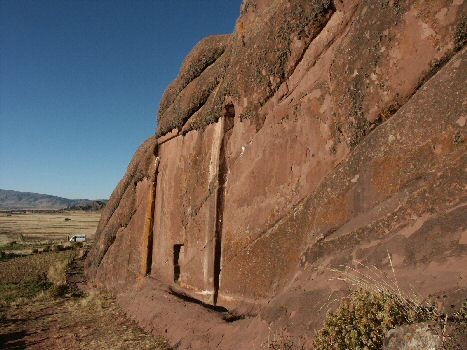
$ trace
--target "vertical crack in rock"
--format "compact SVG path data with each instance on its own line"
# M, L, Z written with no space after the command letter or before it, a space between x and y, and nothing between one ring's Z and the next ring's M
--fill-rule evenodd
M235 117L235 109L234 105L230 103L225 106L224 115L225 120L224 125L223 138L220 151L219 160L218 181L216 211L215 247L214 258L214 296L213 300L215 306L217 303L217 298L220 286L221 268L222 246L222 236L223 216L225 200L225 186L227 179L227 171L226 148L234 125Z
M153 164L150 169L149 179L150 181L150 187L148 193L147 206L146 210L144 231L143 238L143 254L145 255L142 259L142 267L141 272L143 275L147 275L151 273L152 258L153 244L153 230L156 190L158 168L160 160L159 157L156 156ZM157 154L157 146L155 152Z

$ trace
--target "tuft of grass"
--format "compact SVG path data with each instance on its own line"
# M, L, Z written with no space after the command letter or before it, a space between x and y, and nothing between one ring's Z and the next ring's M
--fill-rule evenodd
M109 296L104 293L100 293L92 292L85 297L81 299L79 303L81 307L86 308L97 310L102 310L109 305L107 305Z
M74 254L68 254L59 259L55 260L50 266L47 273L47 278L53 285L50 290L50 294L53 298L57 298L64 297L68 290L67 279L67 270L69 265L73 259Z
M53 285L51 289L50 287L50 295L54 298L60 298L65 296L68 290L68 288L67 284L59 284L57 285Z

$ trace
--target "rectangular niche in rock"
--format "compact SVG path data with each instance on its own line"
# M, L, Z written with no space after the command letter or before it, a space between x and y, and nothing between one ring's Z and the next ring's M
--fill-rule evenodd
M180 255L183 254L183 244L176 244L174 245L173 254L173 258L174 278L174 282L177 283L179 282L180 274L180 266L179 262L180 258Z

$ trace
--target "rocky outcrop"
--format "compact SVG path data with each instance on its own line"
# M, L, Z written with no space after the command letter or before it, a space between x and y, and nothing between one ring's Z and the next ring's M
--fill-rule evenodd
M97 243L87 260L88 273L95 283L120 292L123 307L147 327L166 333L173 342L194 348L249 348L260 345L274 332L282 332L308 346L314 332L321 324L330 301L347 292L347 284L333 280L329 268L374 266L381 271L396 271L401 288L417 291L423 298L443 295L439 307L458 303L467 296L465 267L467 261L465 173L465 22L466 6L462 0L410 1L244 0L235 33L228 36L211 37L198 44L183 65L179 75L166 92L160 104L157 135L140 147L105 210L97 232ZM183 312L188 300L231 312L236 322L230 323L212 315L212 309ZM154 201L152 245L145 237L146 208ZM153 298L184 300L185 305L174 302L169 309ZM157 156L160 161L155 175L153 165ZM185 331L191 327L204 337ZM155 197L147 199L153 185ZM183 332L176 328L183 321Z

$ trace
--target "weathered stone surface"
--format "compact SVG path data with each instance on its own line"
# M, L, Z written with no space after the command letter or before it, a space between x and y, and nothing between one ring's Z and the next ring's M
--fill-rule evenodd
M422 1L365 1L357 11L354 21L336 51L330 72L332 95L340 98L336 104L337 126L343 133L343 138L353 147L376 126L386 120L405 103L428 77L454 53L455 46L454 32L463 6L461 2L443 1L434 1L428 2Z
M441 337L437 334L437 330L434 326L427 323L422 323L420 324L415 324L403 326L390 330L386 336L384 343L384 350L438 350L442 349L442 344Z
M214 261L215 227L209 223L215 223L216 211L216 195L217 187L216 183L218 167L211 163L219 158L220 144L222 137L222 123L217 123L207 127L204 132L193 131L184 137L177 137L159 146L159 156L161 160L157 183L154 231L157 238L154 246L153 257L152 276L164 282L169 284L174 282L174 273L173 260L175 245L182 245L178 258L180 270L177 283L187 293L191 294L201 300L212 301L214 290Z
M465 171L466 55L461 32L467 10L463 0L407 1L303 1L244 1L234 35L213 37L199 44L186 60L179 77L166 92L159 110L158 139L151 138L139 149L106 208L98 229L97 244L88 259L88 272L95 282L122 293L123 306L147 327L165 331L171 340L188 348L257 348L271 332L284 331L308 349L313 333L322 323L329 299L345 294L349 286L333 279L329 268L367 265L392 274L389 254L401 288L419 293L422 298L440 298L440 309L459 303L467 294L467 259ZM148 278L137 272L144 256L144 220L150 183L150 167L156 154L160 159L155 196L152 259ZM234 323L208 319L212 310L184 311L183 303L157 304L170 289L209 304L224 307L248 317ZM137 280L137 298L131 282Z
M243 118L258 118L257 113L260 108L277 90L282 82L290 75L313 38L320 32L334 11L334 4L328 0L316 0L311 2L295 0L289 2L274 0L265 4L252 2L243 6L242 14L237 23L236 31L232 36L208 39L197 46L184 64L179 77L169 88L162 100L158 118L158 135L163 135L175 128L186 131L203 128L208 124L215 122L223 115L224 102L228 99L234 99L237 112ZM191 69L202 73L192 74ZM261 124L259 118L256 123Z

